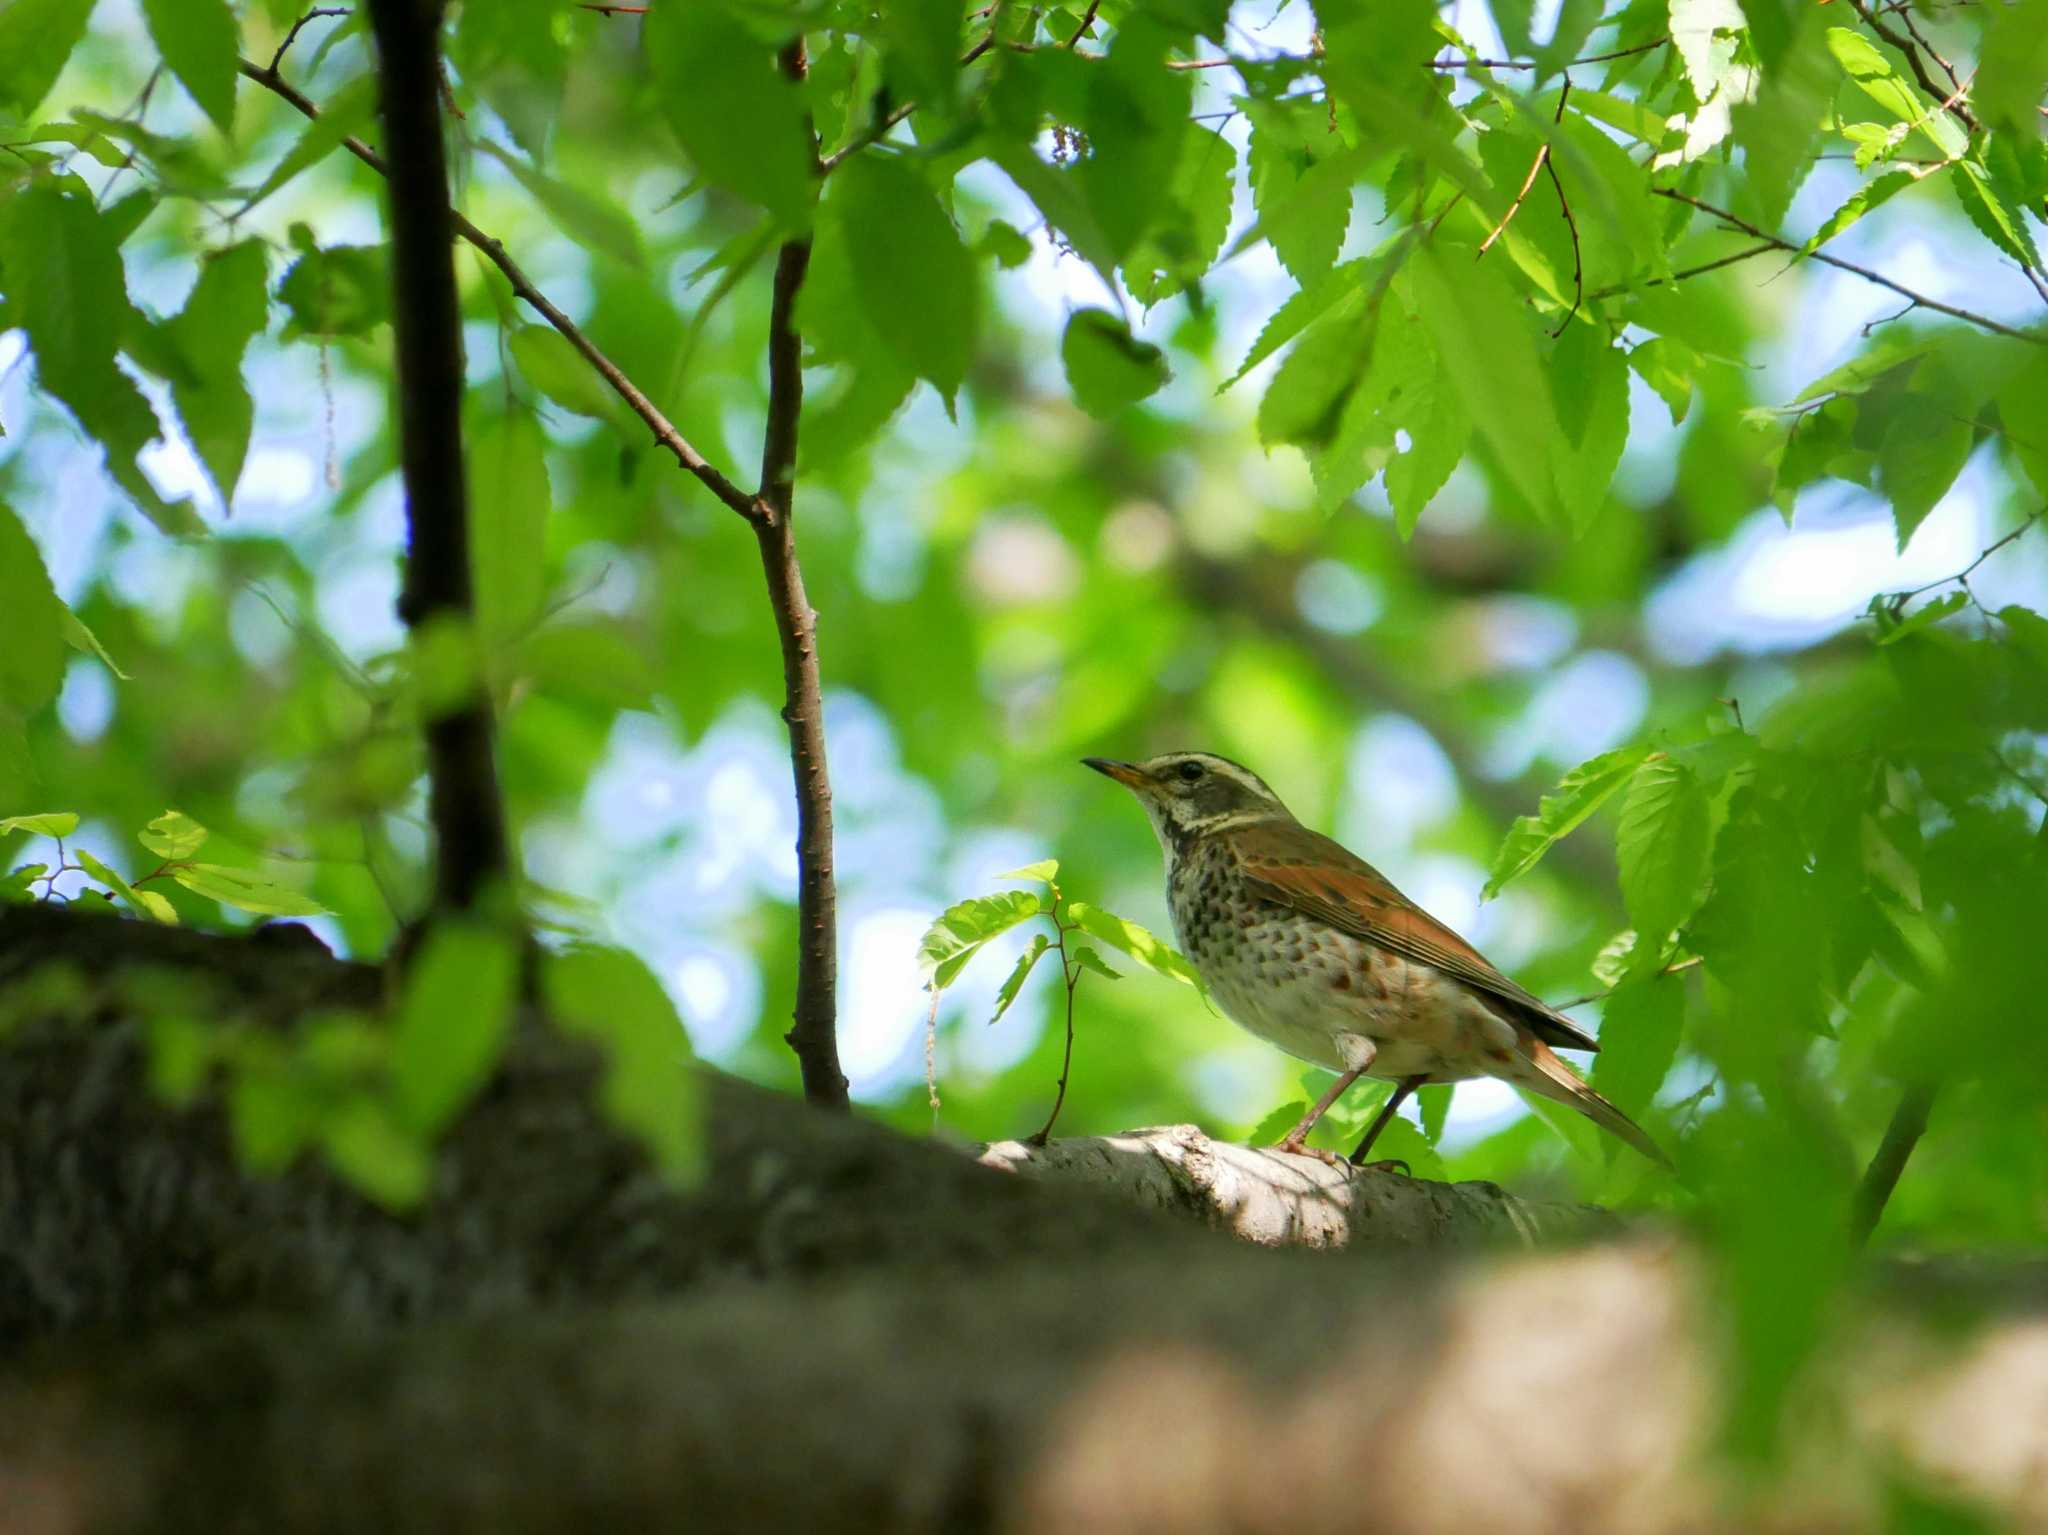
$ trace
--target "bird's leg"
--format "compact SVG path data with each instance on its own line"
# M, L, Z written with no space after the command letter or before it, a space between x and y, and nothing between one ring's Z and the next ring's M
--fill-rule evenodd
M1401 1080L1387 1102L1374 1120L1349 1160L1354 1166L1363 1166L1365 1157L1381 1132L1407 1097L1427 1080L1422 1076L1414 1076ZM1405 1163L1374 1164L1374 1165L1401 1166L1403 1171L1407 1171Z
M1332 1166L1342 1166L1342 1161L1335 1154L1316 1148L1307 1147L1305 1143L1307 1136L1318 1121L1346 1090L1352 1086L1370 1063L1369 1058L1365 1063L1341 1073L1274 1149L1285 1152L1312 1156Z

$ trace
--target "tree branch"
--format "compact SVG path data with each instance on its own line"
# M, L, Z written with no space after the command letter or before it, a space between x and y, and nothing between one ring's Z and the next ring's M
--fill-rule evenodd
M474 607L461 426L465 378L441 109L438 35L442 14L441 0L371 0L383 118L388 142L406 146L387 179L394 290L394 324L401 460L408 518L408 547L399 613L416 639L441 620L470 625ZM431 817L436 839L435 906L443 911L469 909L510 879L511 859L494 763L491 706L480 677L467 682L460 699L425 723Z
M832 802L824 737L821 681L816 651L816 615L807 598L794 542L793 489L802 396L801 339L795 328L795 308L812 253L807 235L786 240L780 248L774 277L768 347L770 387L758 502L764 513L754 524L782 655L785 695L782 716L787 727L798 813L799 951L793 1024L784 1038L798 1057L807 1101L844 1110L849 1100L836 1046L836 891L834 875ZM809 68L800 36L780 56L784 74L801 83Z
M2048 337L2021 331L1990 318L1917 293L1883 274L1821 251L1805 252L1801 246L1782 239L1735 215L1674 188L1653 187L1653 194L1686 204L1717 219L1731 227L1792 255L1836 268L1896 294L1918 306L1940 312L1998 335L2039 345L2048 345Z
M1861 1247L1872 1234L1914 1148L1925 1131L1937 1088L1933 1082L1922 1082L1908 1085L1856 1192L1851 1217L1851 1241Z
M702 482L725 506L752 522L766 515L755 501L702 456L641 390L617 367L575 323L546 297L508 254L502 242L484 232L460 212L452 212L453 232L489 259L505 277L516 295L534 309L578 351L635 415L647 425L656 443L671 453L681 467ZM280 97L308 119L319 119L322 109L276 72L242 58L238 63L239 73ZM388 179L391 173L383 157L359 139L346 135L340 146L366 166Z
M1947 61L1936 54L1935 59L1948 76L1950 84L1945 88L1935 82L1928 71L1920 49L1913 41L1888 25L1864 0L1850 0L1851 5L1859 17L1884 41L1889 44L1905 58L1916 80L1941 107L1951 113L1973 135L1978 129L1978 122L1961 100L1966 88Z

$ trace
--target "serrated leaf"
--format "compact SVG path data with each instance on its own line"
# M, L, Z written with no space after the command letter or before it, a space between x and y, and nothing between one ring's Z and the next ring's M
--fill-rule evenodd
M55 839L72 835L79 823L78 814L59 812L31 814L0 819L0 835L21 832Z
M751 33L725 4L708 3L652 6L642 37L659 101L693 166L702 177L769 210L786 228L799 229L811 222L813 147L804 119L801 93L777 68L774 49Z
M1353 186L1362 167L1356 154L1318 155L1291 109L1253 105L1247 107L1253 126L1249 141L1249 179L1258 221L1239 242L1240 247L1252 240L1265 239L1285 267L1305 289L1317 286L1330 276L1350 222Z
M1071 952L1077 970L1088 970L1112 980L1122 979L1120 973L1109 967L1097 950L1087 945L1076 945Z
M1568 325L1553 354L1551 377L1562 434L1554 455L1558 501L1580 535L1592 525L1604 505L1627 439L1629 423L1628 363L1622 349L1608 344L1605 331L1588 324Z
M250 240L207 256L185 305L168 326L169 337L189 371L171 380L173 399L193 446L214 481L222 506L230 505L245 459L253 421L253 404L241 372L248 344L265 330L268 321L267 262L263 242Z
M75 650L98 658L120 681L133 680L114 660L90 628L67 607L61 625L63 640Z
M1603 986L1613 987L1619 984L1631 967L1631 958L1638 936L1632 927L1618 932L1605 943L1595 957L1590 967L1593 975Z
M1200 279L1211 268L1229 231L1232 208L1236 151L1228 139L1206 127L1194 127L1182 136L1180 156L1169 189L1169 211L1125 262L1125 274L1135 298L1148 308Z
M1993 11L1978 56L1980 66L1971 84L1971 99L1981 119L1998 131L2031 134L2040 131L2037 110L2048 82L2048 0L2018 0Z
M1372 327L1369 319L1346 310L1334 313L1303 335L1273 374L1258 408L1257 429L1263 445L1293 444L1311 449L1327 446L1337 435L1346 401L1365 376L1372 355Z
M37 546L7 505L0 502L0 612L7 614L5 643L0 645L0 719L10 714L23 719L39 711L55 697L64 678L64 608L55 592Z
M1604 1001L1599 1036L1600 1050L1594 1059L1591 1085L1629 1115L1638 1117L1649 1104L1676 1060L1684 1018L1685 992L1680 982L1651 975L1616 991Z
M1230 388L1258 365L1324 315L1341 305L1351 309L1362 307L1367 277L1375 264L1364 260L1340 264L1319 282L1296 292L1268 319L1236 371L1218 388L1219 393Z
M939 991L950 985L967 962L990 939L1038 915L1045 908L1038 894L1028 891L1008 891L967 899L948 908L931 924L921 940L918 953L920 971L929 987Z
M1899 120L1924 132L1945 159L1956 159L1966 152L1969 138L1959 123L1946 111L1928 103L1866 36L1845 26L1829 28L1826 42L1847 75L1873 100Z
M1921 179L1914 172L1901 170L1886 173L1861 186L1845 200L1802 247L1801 255L1810 255L1874 210Z
M232 134L239 42L237 23L225 0L142 0L142 9L151 34L167 67L223 134Z
M1562 778L1555 790L1541 798L1537 815L1517 818L1497 853L1482 898L1493 899L1505 885L1530 870L1556 842L1572 832L1626 785L1648 753L1646 748L1631 746L1601 754L1575 767Z
M81 849L73 854L82 869L91 877L108 886L111 891L139 911L164 925L178 925L178 920L168 901L156 892L139 891L120 875L89 852Z
M1256 1125L1247 1138L1247 1144L1254 1147L1271 1146L1281 1142L1306 1113L1311 1104L1306 1098L1283 1104L1271 1112Z
M1090 935L1158 974L1177 980L1201 990L1205 990L1200 976L1180 954L1143 927L1089 903L1069 902L1064 909L1068 920Z
M978 279L974 259L932 191L920 177L898 162L864 154L834 173L826 206L845 231L855 289L879 338L908 367L931 382L950 403L964 380L976 347L979 307ZM889 231L886 240L874 236L879 230Z
M1187 73L1164 68L1169 49L1179 41L1173 29L1141 11L1129 15L1115 35L1105 60L1088 71L1085 84L1085 126L1090 150L1076 168L1080 188L1110 250L1120 263L1161 220L1185 139L1196 129L1189 121L1193 81Z
M169 810L150 822L146 829L138 834L138 841L148 850L167 860L188 860L206 841L209 834L207 829L182 812Z
M467 1105L495 1070L511 1025L518 981L518 945L508 933L474 922L444 920L432 928L410 966L392 1037L392 1086L404 1127L420 1136L433 1137Z
M2027 364L2004 383L1995 397L2002 430L2002 439L2034 487L2035 495L2048 500L2048 355L2035 354Z
M1637 947L1637 968L1661 961L1666 937L1692 914L1706 876L1710 836L1709 800L1694 771L1677 759L1659 752L1644 760L1630 779L1617 834L1617 855L1624 906L1643 940Z
M94 8L94 0L16 0L0 12L0 110L26 119L47 95L74 49L84 36Z
M1043 934L1037 934L1027 947L999 989L994 1012L989 1021L991 1025L1000 1020L1016 999L1038 960L1050 948L1050 940Z
M1957 479L1975 442L1972 423L1957 418L1940 398L1918 395L1918 408L1901 408L1878 451L1879 488L1892 503L1898 547L1903 550L1918 527Z
M88 199L67 195L55 185L39 182L0 205L0 267L6 270L12 317L27 333L41 387L64 403L82 427L105 448L108 471L143 512L165 532L184 534L205 531L188 506L166 504L136 464L136 455L161 434L158 420L135 384L114 363L123 325L131 311L122 262L112 229Z
M2039 268L2040 257L2022 209L2008 203L1985 169L1969 160L1957 161L1947 178L1965 214L1981 233L2005 254L2026 268Z
M1049 883L1057 873L1060 863L1055 859L1044 859L998 874L998 879L1016 879Z
M1466 261L1453 268L1448 250L1427 246L1409 266L1417 305L1435 348L1443 374L1456 390L1480 438L1488 443L1500 472L1539 516L1550 517L1557 509L1552 448L1559 434L1546 375L1539 362L1529 312L1492 263Z
M1632 349L1628 357L1629 364L1664 402L1671 414L1673 426L1680 424L1689 410L1696 377L1701 366L1700 356L1683 341L1669 336L1654 336Z
M1090 308L1076 311L1069 319L1063 335L1061 354L1066 376L1078 404L1092 415L1108 419L1159 390L1170 375L1163 352L1155 345L1135 339L1123 321L1104 310Z
M327 908L297 890L262 879L241 868L202 863L184 865L169 872L173 880L194 893L253 914L273 916L330 915Z
M308 123L292 146L243 202L240 211L244 215L279 189L339 148L343 140L374 129L377 113L377 87L375 74L364 74L327 96L319 117Z

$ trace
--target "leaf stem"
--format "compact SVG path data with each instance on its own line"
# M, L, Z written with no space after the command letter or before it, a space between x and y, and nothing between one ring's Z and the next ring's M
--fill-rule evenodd
M1069 927L1060 916L1059 910L1062 899L1055 886L1053 904L1047 914L1055 929L1055 947L1060 959L1065 989L1065 1038L1061 1072L1057 1083L1056 1098L1044 1126L1027 1140L1026 1145L1045 1147L1063 1105L1069 1079L1074 1039L1074 998L1080 975L1080 965L1069 958L1065 940Z

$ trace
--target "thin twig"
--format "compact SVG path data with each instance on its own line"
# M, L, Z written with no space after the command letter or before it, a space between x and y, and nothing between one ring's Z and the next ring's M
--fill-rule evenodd
M707 461L665 416L564 312L552 303L506 252L504 245L458 211L453 214L454 232L488 258L506 278L516 296L533 308L576 349L650 431L655 442L671 453L682 467L705 485L723 504L750 522L759 522L766 514L762 506ZM240 73L277 95L309 119L319 119L322 110L282 76L244 59L237 61ZM390 176L385 159L359 139L345 135L340 146L382 176Z
M1920 50L1910 38L1901 35L1872 10L1866 0L1850 0L1851 7L1879 37L1896 49L1906 60L1915 78L1924 90L1936 100L1974 135L1979 128L1974 115L1960 102L1965 88L1943 60L1942 64L1950 79L1950 89L1946 90L1935 82L1928 71Z
M1597 301L1636 289L1677 282L1747 260L1781 248L1776 242L1757 245L1738 252L1674 272L1668 277L1651 277L1639 283L1613 284L1598 290L1588 296L1590 301Z
M1064 46L1071 51L1088 34L1098 15L1100 0L1091 0L1079 24Z
M1607 998L1621 987L1615 986L1554 1005L1556 1011L1565 1011ZM1659 979L1688 971L1705 963L1702 956L1694 956L1675 962L1658 971L1651 979Z
M1025 1142L1030 1145L1041 1147L1046 1145L1063 1105L1069 1079L1074 1038L1074 996L1080 976L1080 967L1077 961L1070 961L1065 943L1068 928L1058 914L1059 897L1055 895L1054 907L1050 914L1055 930L1055 947L1060 959L1065 989L1065 1039L1061 1072L1056 1087L1056 1097L1044 1126Z
M1496 69L1531 70L1537 67L1535 62L1478 58L1464 59L1430 60L1422 66L1437 71L1451 71L1481 68ZM1645 43L1605 53L1574 58L1563 63L1562 68L1604 62L1645 53L1666 45L1671 40L1668 33Z
M1849 1234L1853 1245L1861 1248L1873 1232L1913 1150L1924 1133L1937 1089L1932 1081L1908 1085L1854 1196Z
M461 429L464 382L460 305L451 249L453 224L441 112L439 54L440 4L405 0L368 0L376 46L381 114L387 142L407 146L387 177L400 458L407 514L407 545L399 613L416 640L440 622L473 623L475 606ZM492 710L482 680L476 678L455 700L425 721L430 817L435 836L434 906L441 911L469 911L509 894L514 868L494 759Z
M1560 335L1578 312L1584 301L1583 278L1583 261L1580 235L1576 221L1552 157L1546 154L1542 160L1557 197L1560 209L1569 233L1574 259L1574 299L1571 307L1555 329L1548 333L1553 340ZM1570 78L1567 74L1562 80L1559 98L1553 119L1554 125L1560 125L1571 88Z
M1849 273L1927 308L1974 325L1992 333L2038 345L2048 345L2048 337L2022 331L1982 315L1927 297L1873 270L1820 251L1806 253L1802 246L1779 238L1737 216L1674 188L1651 188L1653 194L1687 204L1718 219L1733 228L1768 243L1772 247Z
M1953 582L1964 582L1994 555L2016 541L2040 521L2044 513L2037 511L2028 516L2022 523L1984 549L1962 570L1918 587L1894 594L1892 600L1894 607L1900 606L1912 598Z
M766 514L753 522L782 654L785 696L782 715L787 728L798 816L797 832L799 948L793 1021L785 1039L798 1058L807 1102L844 1111L849 1097L836 1046L836 891L834 879L832 797L827 767L821 680L816 648L816 615L808 601L794 543L793 494L802 393L802 346L795 325L796 304L811 258L811 239L807 234L781 244L774 276L768 342L769 396L757 503ZM809 69L801 37L784 48L779 61L784 75L800 85ZM807 118L805 129L815 163L815 138Z
M1550 154L1550 144L1546 141L1539 148L1524 179L1509 206L1495 227L1489 232L1476 251L1475 260L1483 256L1501 235L1519 210L1539 173L1548 162Z
M351 12L347 7L316 7L301 15L293 24L275 51L269 67L273 73L278 71L286 54L302 30L315 19L350 16Z

